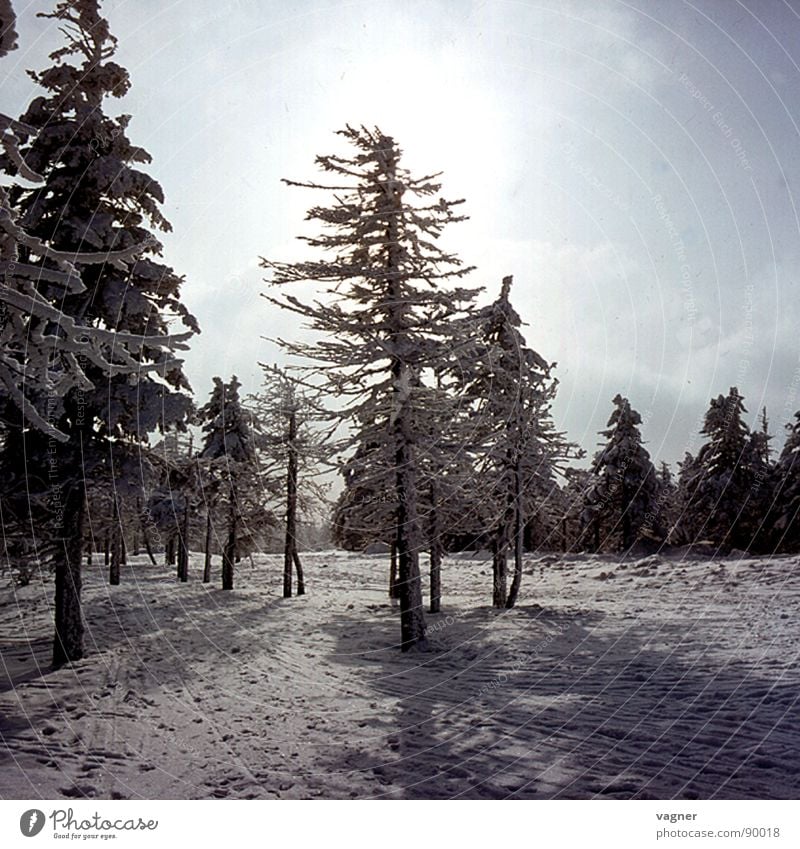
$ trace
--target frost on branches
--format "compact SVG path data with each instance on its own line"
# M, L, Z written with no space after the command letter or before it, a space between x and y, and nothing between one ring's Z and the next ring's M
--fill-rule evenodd
M763 439L754 440L742 416L747 412L743 400L736 387L731 387L729 394L712 399L701 432L707 439L695 458L687 458L681 469L682 511L678 526L678 535L687 542L707 540L721 546L747 550L751 548L762 524L762 502L766 499L762 487L767 477Z
M67 433L54 422L61 407L59 402L71 389L88 390L93 388L85 367L91 363L106 375L135 374L143 368L137 353L146 344L183 348L186 335L144 338L141 334L121 333L91 325L84 317L65 314L61 307L64 298L87 293L79 271L80 266L106 265L126 275L132 261L145 250L146 244L132 244L124 250L92 252L60 251L20 226L6 187L0 186L0 390L0 402L5 408L3 418L4 422L14 421L24 428L32 427L59 441L67 441ZM0 114L0 134L5 170L33 184L44 184L44 178L27 165L19 148L30 138L35 137L35 127ZM0 8L0 20L4 28L0 56L13 48L13 13L9 3ZM16 418L9 410L15 407L21 417ZM16 185L15 194L22 193L22 186ZM174 367L178 361L173 358L168 364Z
M320 426L330 417L314 393L278 366L262 366L264 370L264 382L262 392L247 398L247 403L263 436L264 452L269 458L269 464L262 472L263 479L276 490L280 489L279 478L283 476L285 482L281 491L285 507L283 595L287 598L292 596L293 574L296 570L298 595L305 595L305 580L298 545L300 515L310 515L326 503L325 488L318 479L321 468L331 454L330 433Z
M208 401L197 413L205 434L199 460L205 466L206 490L214 495L212 508L224 516L224 541L222 561L222 589L233 590L235 563L241 554L241 548L246 538L253 536L255 531L272 522L271 514L263 507L265 502L264 479L258 472L258 453L260 435L254 428L253 419L243 406L239 394L240 384L235 374L226 384L220 377L213 377L214 386Z
M775 466L774 475L775 484L773 513L770 525L775 535L774 546L777 551L800 551L800 410L795 415L792 423L786 425L787 434L786 441Z
M640 414L632 408L627 398L617 395L613 400L615 408L608 422L608 429L601 432L609 441L596 455L592 469L594 479L584 501L583 525L594 533L595 548L627 551L643 533L651 531L651 524L659 509L658 504L659 482L649 454L643 446L639 426L642 422Z
M158 207L163 198L159 185L133 166L150 160L144 151L131 145L124 132L130 118L107 119L102 108L105 96L121 97L129 87L128 73L111 59L117 45L94 0L59 2L52 13L41 16L56 20L68 43L52 54L53 67L30 75L46 92L33 100L19 121L4 120L1 168L17 180L2 196L0 223L3 280L0 290L4 346L0 369L5 427L0 463L12 503L19 494L22 513L15 518L37 525L46 514L54 541L56 584L54 664L82 657L83 620L80 605L80 561L85 542L86 484L109 482L119 473L130 484L141 468L138 457L153 429L181 425L192 403L176 352L198 325L179 300L180 277L155 259L161 248L147 226L169 229Z
M317 257L292 264L263 260L263 265L273 272L273 283L280 286L301 281L314 281L324 286L324 298L307 303L290 294L268 300L301 315L321 339L313 344L282 342L287 352L312 360L326 392L340 399L342 417L358 427L359 417L371 405L389 403L389 417L381 438L389 448L396 502L395 523L398 558L402 646L404 650L426 642L418 558L424 540L418 510L418 463L415 447L415 429L423 383L438 366L452 340L449 324L475 292L445 285L469 273L457 257L439 247L437 240L447 225L464 219L453 211L457 203L440 198L437 175L415 177L401 166L401 151L393 139L377 129L347 127L339 133L355 150L350 156L318 156L317 165L333 178L331 184L285 182L325 193L331 204L311 207L306 218L320 226L320 234L302 238Z
M556 480L562 461L575 454L575 448L555 428L549 411L559 383L551 374L554 367L528 346L520 328L523 322L510 301L511 276L504 278L499 297L491 304L477 313L478 344L459 363L466 398L473 406L474 435L478 435L477 442L476 479L481 481L481 492L491 508L485 520L490 529L493 557L493 603L495 607L513 607L518 596L522 574L524 536L527 527L535 522L545 527L555 519L547 514L555 505L554 497L558 490ZM514 570L510 589L508 585L507 564L509 554L513 556Z

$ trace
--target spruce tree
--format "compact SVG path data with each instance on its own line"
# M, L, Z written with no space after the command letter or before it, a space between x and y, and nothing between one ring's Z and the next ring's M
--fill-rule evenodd
M768 527L772 530L771 541L773 550L794 553L800 551L800 411L795 413L793 422L786 425L787 437L775 466L773 478L774 496Z
M397 507L392 456L383 436L370 438L363 428L360 432L360 441L350 457L342 464L341 472L343 487L333 507L333 531L335 541L346 550L353 551L362 550L371 543L385 543L388 547L396 542L396 521Z
M654 508L646 515L644 528L652 534L663 537L665 541L669 541L670 533L678 517L677 508L678 486L673 477L672 472L667 462L662 461L659 466L657 474L658 488L657 502Z
M334 185L286 182L335 195L329 206L312 206L307 217L322 226L322 234L303 239L320 257L294 263L263 261L278 286L310 280L324 285L326 298L307 303L292 295L269 299L305 318L309 327L325 337L316 343L283 343L289 352L312 360L327 392L339 398L342 419L358 426L359 411L379 398L390 407L389 416L382 440L390 446L397 509L395 519L399 569L402 650L426 643L418 554L424 543L418 508L419 479L415 442L424 372L435 370L453 340L450 325L474 292L442 285L469 272L456 257L436 245L445 226L461 219L454 211L454 203L441 199L436 175L416 178L401 166L401 152L395 141L378 129L348 127L339 133L354 147L352 156L317 156L318 167L335 178ZM353 446L359 442L358 433L353 433Z
M594 530L589 523L584 522L584 506L587 496L595 483L590 469L569 467L565 469L564 476L565 480L559 499L562 505L561 528L562 551L582 551L588 548L596 548L592 536Z
M554 367L529 346L520 330L522 320L510 302L511 276L504 278L498 299L475 315L477 345L466 350L458 365L464 381L464 398L472 405L477 477L487 482L484 492L497 504L491 522L493 565L493 603L495 607L513 607L517 599L522 575L525 527L541 511L543 515L549 500L557 488L556 474L562 461L574 453L574 449L554 427L550 408L559 384L551 372ZM508 585L507 562L510 554L513 558L514 568L510 589Z
M615 408L608 422L608 428L600 433L609 441L595 456L592 468L594 480L584 502L584 522L594 529L602 547L628 550L638 538L649 517L655 515L658 509L658 480L648 452L643 446L639 426L642 420L640 414L632 408L627 398L617 395L613 400Z
M721 546L731 546L746 550L750 548L759 525L758 521L760 506L756 488L759 468L755 461L759 451L743 418L747 411L736 386L731 388L727 396L720 395L711 401L701 434L708 438L690 467L683 468L681 473L682 511L679 527L682 536L690 542L707 539Z
M8 195L19 229L31 237L19 239L19 264L40 269L28 296L38 302L58 302L60 314L45 316L68 388L46 411L52 429L65 437L54 451L46 436L30 430L23 435L25 467L20 469L18 440L5 441L2 462L7 476L44 480L57 539L54 548L56 583L54 662L55 666L83 656L83 617L80 604L81 556L85 543L86 483L117 473L134 480L138 473L136 455L154 429L180 425L190 405L188 386L168 336L175 322L194 332L197 324L179 300L181 278L157 260L161 247L149 228L169 229L158 207L164 199L159 185L135 166L149 161L148 153L130 143L125 133L130 117L108 118L102 110L106 96L122 97L129 88L128 72L112 60L116 44L95 0L60 1L53 12L41 16L57 21L68 43L51 54L53 68L30 75L46 92L33 100L19 123L33 131L18 148L27 168L43 178L37 187L14 186ZM105 338L116 353L115 339L123 343L124 362L112 369L92 348L92 339ZM63 257L71 258L79 284L54 276L51 268ZM104 254L118 252L139 254L131 264L101 261ZM68 341L76 327L92 328L80 338L84 350L73 350ZM6 147L5 169L14 172L20 164Z
M239 555L243 535L253 537L267 519L261 510L263 499L262 486L264 481L259 474L257 452L261 436L253 428L253 419L244 408L239 396L240 383L234 374L227 384L218 377L213 378L214 386L207 403L197 412L205 436L199 457L206 467L206 476L215 480L213 491L217 494L215 506L225 517L225 538L222 567L222 588L228 590L234 588L234 565Z
M330 432L324 429L323 422L329 417L315 394L284 370L276 366L264 366L264 385L261 393L248 397L247 404L263 436L264 454L268 456L269 468L264 468L262 479L282 495L284 503L284 556L283 595L287 598L292 596L294 572L297 579L297 595L305 595L305 579L298 546L298 532L301 515L310 513L325 502L325 488L318 480L330 453ZM283 488L278 479L284 477Z

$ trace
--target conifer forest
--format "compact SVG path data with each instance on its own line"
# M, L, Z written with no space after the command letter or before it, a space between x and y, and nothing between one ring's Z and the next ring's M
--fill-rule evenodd
M0 799L797 799L800 795L800 369L796 192L800 144L800 20L793 5L690 3L332 3L338 17L309 3L166 4L91 0L0 0L0 334Z

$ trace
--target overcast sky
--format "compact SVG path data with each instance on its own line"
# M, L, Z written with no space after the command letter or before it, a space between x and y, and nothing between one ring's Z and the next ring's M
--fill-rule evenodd
M392 0L289 2L254 0L107 0L103 9L119 42L118 59L131 73L132 91L114 110L133 114L129 136L154 156L149 173L161 182L174 232L165 239L167 261L186 278L184 298L204 330L187 359L187 373L202 399L210 389L211 375L237 373L250 390L260 382L257 360L275 361L277 351L260 336L291 332L292 323L258 295L266 288L257 257L297 257L309 193L282 185L279 178L313 179L315 154L345 151L333 132L348 123L377 124L402 145L406 166L419 171L443 170L444 196L465 199L470 222L453 226L446 243L478 269L471 281L493 296L505 274L515 275L513 299L527 324L526 339L547 359L558 362L557 425L592 453L618 391L645 417L644 434L653 458L674 461L700 445L699 422L711 398L737 384L753 417L766 403L777 442L800 401L800 224L796 201L800 163L800 3L775 0L672 2ZM33 17L52 4L16 1L20 48L2 63L0 111L18 115L36 91L23 70L46 67L46 53L61 41L52 22Z

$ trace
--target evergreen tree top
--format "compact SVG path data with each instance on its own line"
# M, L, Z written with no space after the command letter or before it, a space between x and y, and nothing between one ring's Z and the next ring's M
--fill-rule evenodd
M709 409L706 414L702 434L713 437L744 438L749 432L741 417L747 411L744 405L744 399L736 387L731 387L727 396L720 395L715 399L711 400Z
M320 260L288 264L262 260L262 265L273 270L275 284L299 280L315 280L339 284L345 281L354 281L347 294L355 302L365 303L373 300L376 288L383 290L390 281L417 281L435 287L436 281L465 275L473 269L463 266L459 258L442 250L436 242L447 224L465 220L466 216L455 215L453 208L464 200L448 201L441 197L431 200L442 189L436 174L416 178L401 165L402 152L393 138L378 129L348 127L336 133L345 137L360 152L354 156L320 155L315 162L324 172L345 178L344 184L328 185L284 179L287 185L335 192L333 205L309 208L307 219L321 222L326 230L319 236L299 238L312 247L323 249L328 256Z
M463 220L451 210L455 203L436 196L440 187L431 175L415 179L400 163L401 151L392 138L379 129L347 127L339 133L356 149L350 156L318 156L315 161L322 170L341 179L332 185L284 180L287 184L325 192L329 200L308 210L307 219L321 225L319 235L299 237L312 249L312 258L290 263L262 259L262 267L272 270L272 286L315 280L326 288L320 300L305 300L288 293L279 298L264 295L270 302L306 318L308 328L320 334L318 342L308 343L277 340L288 353L316 363L305 370L329 392L350 403L339 407L338 417L358 420L362 412L372 414L376 398L391 395L399 402L420 394L422 371L441 369L454 350L469 340L457 339L458 322L476 291L444 284L471 271L436 242L446 224Z
M629 400L617 394L613 400L615 407L607 423L608 429L601 432L604 436L620 439L623 435L636 438L640 441L641 437L637 426L641 424L642 420L638 411L632 409Z
M638 427L642 422L640 414L632 408L628 399L618 393L613 400L615 407L608 421L608 428L600 432L609 442L595 455L594 470L597 474L605 467L621 470L644 467L655 475L649 453L643 446L641 434Z
M235 463L244 463L253 461L255 457L255 441L249 416L243 409L239 395L241 384L234 374L227 384L218 375L213 378L213 388L208 401L198 412L199 419L204 422L202 429L206 436L201 453L202 458L210 460L223 460Z
M161 245L151 230L169 231L170 227L159 208L165 197L159 184L135 165L150 160L148 153L132 144L126 134L129 116L113 118L103 113L105 96L122 97L130 88L127 71L111 60L117 45L96 0L67 0L41 16L58 22L67 43L50 55L54 65L32 76L46 91L33 100L17 125L27 128L17 156L6 144L0 166L13 176L23 173L22 165L41 176L36 187L15 184L8 192L9 202L17 214L18 227L31 237L20 241L20 261L38 270L35 280L36 297L58 303L60 327L87 325L121 340L142 337L132 357L137 368L135 374L112 372L109 380L103 364L90 360L83 383L84 433L100 446L107 438L141 443L155 428L180 427L190 407L189 386L179 360L173 356L171 339L176 323L198 333L197 323L179 296L184 279L159 260ZM52 269L60 255L71 256L81 285L65 288L53 279ZM67 416L76 399L72 391L55 417ZM130 252L130 263L113 262L114 252ZM55 425L63 431L71 425L66 418Z
M744 405L743 398L736 387L731 387L727 396L719 395L716 399L712 399L706 415L701 433L710 440L700 449L697 460L706 471L713 472L732 470L738 466L748 448L750 432L742 417L747 411Z
M67 45L58 49L49 55L52 60L58 61L67 56L81 54L89 64L95 64L113 55L116 49L117 40L110 32L108 21L100 15L99 0L64 0L57 3L53 11L37 13L37 17L53 19L63 22L59 29L67 38Z
M799 453L800 455L800 410L794 414L794 422L788 423L784 426L787 432L786 440L777 463L778 469L783 469L794 464Z

